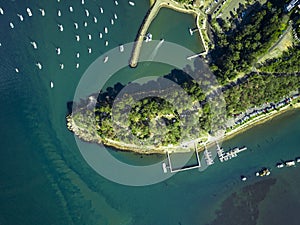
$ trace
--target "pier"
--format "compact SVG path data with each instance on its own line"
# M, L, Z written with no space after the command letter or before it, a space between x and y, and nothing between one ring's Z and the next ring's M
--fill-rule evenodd
M238 147L228 151L229 152L223 152L225 151L221 148L220 147L218 143L217 144L217 152L220 162L228 161L229 160L238 156L238 154L248 149L247 148L247 147L238 148Z
M214 164L214 159L213 161L212 153L211 152L207 150L206 145L205 146L204 154L204 158L205 160L207 165L209 166L213 164Z

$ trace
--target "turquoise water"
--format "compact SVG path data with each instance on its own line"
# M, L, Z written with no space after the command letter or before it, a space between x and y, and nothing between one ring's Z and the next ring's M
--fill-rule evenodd
M119 1L119 5L115 6L113 1L86 1L85 6L91 13L98 16L98 24L92 24L92 18L85 18L84 7L80 5L80 1L41 1L37 3L28 0L21 3L13 1L0 1L5 14L0 16L0 23L3 30L0 35L0 55L1 59L0 70L0 102L1 106L0 117L1 156L0 169L0 224L102 224L124 224L144 225L164 224L171 225L178 224L187 225L208 224L216 218L215 211L221 207L223 201L233 192L263 179L258 179L252 175L260 167L267 166L272 168L272 177L277 180L260 204L258 224L282 224L287 218L291 218L291 224L297 224L295 221L299 207L299 167L279 170L273 167L277 161L291 159L300 155L299 125L300 115L299 111L291 111L266 123L243 133L230 140L223 143L224 148L244 145L248 146L249 151L242 153L238 158L222 164L216 163L203 172L195 170L177 174L170 179L158 184L144 187L130 187L117 184L107 180L92 170L83 159L76 145L74 137L65 127L66 102L72 100L77 85L83 73L89 64L106 51L123 43L133 41L141 21L149 6L148 1L136 1L135 7L130 7L126 1ZM141 156L131 153L111 151L114 156L128 163L143 165L162 159L157 156ZM155 75L167 73L171 68L162 64L152 69L151 63L138 67L133 78L148 76L151 71ZM152 26L153 34L167 32L167 19L159 23L160 14ZM98 32L103 32L104 25L109 28L109 33L102 40L98 38ZM116 76L109 81L113 84L117 81L127 82L128 77ZM241 183L239 178L242 173L250 178L247 183ZM197 46L197 40L186 41L185 37L183 42L190 46ZM30 19L26 14L26 9L30 5L34 15ZM39 6L45 8L46 16L42 18L38 10ZM112 27L110 19L116 11L118 18ZM65 32L58 32L57 22L64 24ZM34 50L30 44L30 40L35 40L38 44L38 49ZM54 49L58 46L62 48L62 54L58 57ZM41 61L43 69L39 71L35 65L36 61ZM19 22L16 12L24 15L24 22ZM184 20L184 27L194 22L192 18ZM81 24L78 31L73 28L74 20ZM80 43L76 43L75 36L77 32L82 37ZM58 18L55 13L59 7L62 11L62 17ZM66 10L71 3L74 9L73 15ZM93 38L90 42L87 38L87 33L93 33ZM119 74L127 74L130 68L124 68ZM86 19L89 24L87 29L81 26ZM15 25L15 29L10 29L9 24L11 20ZM99 6L103 7L104 15L99 14ZM64 70L58 69L61 62L65 64ZM87 52L88 46L93 48L92 55ZM54 88L50 89L49 81L54 81ZM75 56L77 51L80 51L80 61ZM105 39L109 40L109 47L104 46ZM76 61L80 62L80 69L76 70ZM19 67L20 73L15 73L14 67ZM173 37L172 31L163 35Z

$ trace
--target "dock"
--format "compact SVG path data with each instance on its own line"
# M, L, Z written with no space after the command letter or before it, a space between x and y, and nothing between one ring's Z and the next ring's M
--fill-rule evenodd
M205 144L204 157L204 158L208 166L212 165L213 163L214 165L214 159L213 161L212 153L211 152L207 150L206 146Z
M221 148L220 147L218 143L217 144L217 152L220 162L228 161L229 160L238 156L238 154L248 149L247 148L247 147L238 148L238 147L235 148L226 152Z

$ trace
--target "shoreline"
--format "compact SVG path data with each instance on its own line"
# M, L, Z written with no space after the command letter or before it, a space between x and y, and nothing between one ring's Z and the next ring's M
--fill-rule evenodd
M79 128L69 114L66 118L67 122L67 128L77 136L81 140L86 142L100 144L109 147L114 148L115 151L126 151L133 152L137 154L145 155L156 154L162 155L168 153L166 152L173 153L171 152L181 153L190 152L192 149L184 149L179 146L174 146L170 147L162 146L154 148L151 146L146 146L142 147L134 144L127 144L109 139L100 140L100 137L96 138L92 135L85 135L89 133L86 130ZM295 103L291 106L290 104L283 107L278 110L274 110L265 114L258 116L228 132L223 135L222 137L210 140L200 144L198 144L197 151L200 152L204 150L205 146L210 147L214 146L216 141L225 141L234 137L260 124L262 124L276 117L292 110L299 109L300 107L300 103ZM84 136L81 132L84 132Z

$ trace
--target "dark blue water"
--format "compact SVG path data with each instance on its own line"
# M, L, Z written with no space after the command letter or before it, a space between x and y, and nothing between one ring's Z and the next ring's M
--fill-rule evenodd
M121 44L134 40L136 33L148 6L148 1L136 1L136 6L131 8L126 1L119 1L119 7L115 6L113 1L86 1L85 6L93 14L98 16L98 24L93 24L91 18L84 17L84 7L80 5L80 1L60 1L41 1L37 4L32 1L17 2L13 1L0 1L5 14L0 16L0 24L3 31L0 35L0 59L0 102L1 106L0 117L1 156L0 169L0 224L106 224L130 224L139 225L166 224L170 225L179 224L206 224L216 218L215 210L222 209L222 203L231 193L260 180L253 175L256 170L263 166L272 167L272 177L277 180L265 197L264 201L259 203L259 224L279 224L290 217L294 223L299 207L299 167L279 170L273 166L277 161L291 159L300 155L300 144L299 133L300 115L299 111L291 111L264 124L243 133L230 140L223 143L224 148L246 145L249 149L237 158L225 163L216 163L203 172L196 170L180 173L162 183L143 187L130 187L117 184L107 180L92 170L83 159L77 147L74 137L65 127L65 117L67 113L66 102L72 100L75 89L83 72L91 62L106 51ZM123 161L135 164L146 164L161 159L156 156L141 156L131 153L112 151L112 154ZM73 30L73 21L82 22L86 20L90 23L87 29L81 25L79 31ZM109 26L109 32L103 40L97 39L98 32L103 32L103 26ZM61 34L56 27L58 22L65 24L65 31ZM80 50L80 69L74 69L77 61L75 55ZM152 70L156 73L168 71L168 67L162 66ZM118 18L113 26L109 24L114 12L118 13ZM34 15L30 19L26 14L26 9L30 5ZM243 184L240 180L241 173L248 176L248 182ZM46 15L43 19L38 10L39 6L45 8ZM39 47L34 51L29 40L36 40ZM78 44L74 36L78 31L83 40ZM44 68L39 71L35 65L38 60L42 62ZM55 50L56 45L62 47L62 54L57 56ZM74 14L68 13L67 8L71 3L74 8ZM58 18L55 13L59 7L62 11L63 17ZM16 14L24 15L24 21L20 23ZM87 38L87 33L92 33L94 38L90 42ZM10 30L9 21L14 21L15 28ZM93 47L93 54L88 54L87 47ZM65 64L65 70L58 69L61 62ZM104 15L99 14L99 6L103 7ZM109 39L109 46L105 47L103 42ZM49 82L54 81L54 88L50 89ZM156 28L150 28L158 31L166 21ZM20 68L20 73L15 73L14 67ZM137 70L143 76L143 68ZM117 81L127 81L117 78L113 78Z

